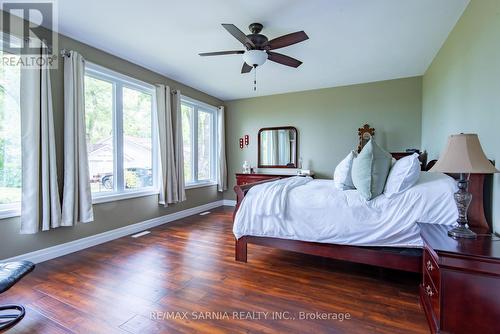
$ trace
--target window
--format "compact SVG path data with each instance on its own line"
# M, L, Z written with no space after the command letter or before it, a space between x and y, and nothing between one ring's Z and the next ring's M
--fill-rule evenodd
M18 215L20 211L22 176L21 163L21 125L20 102L20 67L6 64L0 61L0 218ZM0 50L0 58L5 54ZM9 54L9 58L14 56Z
M216 180L216 108L183 96L181 103L183 141L184 157L184 171L185 181L187 186L199 184L214 183Z
M91 190L94 199L104 198L127 197L145 192L152 193L157 192L156 143L156 122L153 111L154 87L92 64L87 63L85 81L85 102L87 141Z

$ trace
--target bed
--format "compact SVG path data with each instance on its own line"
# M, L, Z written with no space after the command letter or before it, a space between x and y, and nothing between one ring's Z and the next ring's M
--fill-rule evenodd
M438 173L422 172L419 181L412 188L393 198L387 198L382 195L369 202L363 201L355 190L340 191L334 188L332 180L308 180L296 177L297 181L271 180L235 187L237 195L237 204L233 218L233 231L236 237L235 254L236 261L247 262L247 244L255 244L342 260L413 272L421 272L421 249L422 245L417 222L437 224L451 224L457 219L457 210L452 196L456 189L456 183L452 177ZM470 226L488 233L491 229L484 214L485 175L471 175L470 191L474 196L469 211ZM286 198L275 194L268 189L289 187ZM434 162L430 162L426 169L430 168Z

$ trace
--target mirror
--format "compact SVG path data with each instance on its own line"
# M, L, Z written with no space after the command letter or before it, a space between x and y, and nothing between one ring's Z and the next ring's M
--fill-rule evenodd
M275 127L260 129L258 135L258 168L298 168L297 164L298 130L294 127Z
M366 124L363 127L358 129L359 144L358 145L358 153L360 153L362 149L375 134L375 129L370 127L370 125Z

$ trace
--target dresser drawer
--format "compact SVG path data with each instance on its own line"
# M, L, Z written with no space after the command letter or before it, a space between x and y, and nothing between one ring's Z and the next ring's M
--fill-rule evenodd
M432 254L427 248L424 248L423 256L423 260L424 274L427 273L435 288L438 290L440 289L440 272L439 267L437 263L437 261Z
M433 282L432 279L427 271L425 271L423 281L423 291L426 297L429 301L429 303L432 308L433 313L436 323L440 324L439 323L440 315L440 300L439 296L440 292Z

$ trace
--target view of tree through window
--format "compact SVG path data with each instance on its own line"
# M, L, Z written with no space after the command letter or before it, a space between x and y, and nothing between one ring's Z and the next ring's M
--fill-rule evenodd
M192 182L193 178L193 173L192 138L193 135L192 130L193 108L184 104L181 105L182 117L183 146L184 160L184 177L187 182Z
M215 110L198 104L194 102L183 100L181 104L182 120L184 163L184 173L186 184L193 184L199 182L214 181L214 172L215 161L214 155L215 151L215 141L213 137L215 122Z
M114 147L113 146L113 84L90 76L86 76L85 81L85 114L87 133L87 147L89 162L89 167L91 182L91 188L92 192L108 192L113 190Z
M153 116L152 112L153 96L152 88L144 86L139 83L132 83L113 73L106 71L102 73L97 69L90 67L85 78L85 105L89 167L92 193L102 196L110 192L118 193L128 190L134 190L153 187L154 183L153 148Z
M20 70L19 66L11 66L0 63L0 209L4 208L9 205L17 205L21 200L22 173L21 166L21 127L20 104ZM0 50L0 57L4 55Z
M128 88L123 88L123 122L124 144L124 172L126 188L131 189L153 186L152 163L152 96L136 90Z
M211 170L212 137L212 113L205 112L200 110L198 114L198 180L210 180L212 175Z

